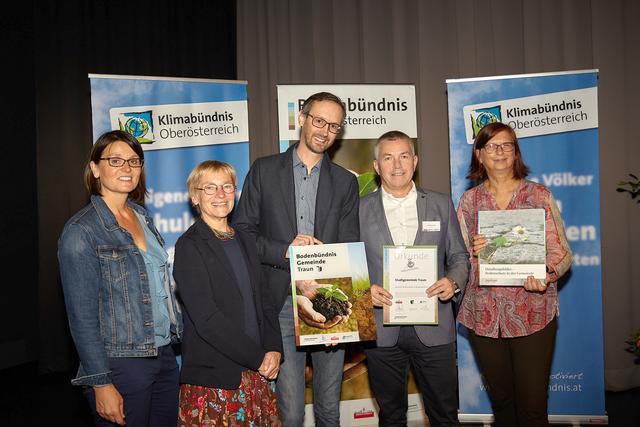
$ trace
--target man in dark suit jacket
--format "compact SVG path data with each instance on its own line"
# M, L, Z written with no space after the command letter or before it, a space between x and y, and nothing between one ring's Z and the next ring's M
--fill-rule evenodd
M246 178L234 221L237 227L248 231L256 237L258 250L267 287L277 307L281 307L280 322L283 339L284 359L277 381L278 403L284 427L301 427L304 421L305 393L305 364L307 352L311 354L313 366L314 411L316 426L339 426L339 408L344 356L342 347L296 348L294 331L288 251L289 246L359 241L358 212L358 186L354 175L332 162L325 152L334 142L345 116L345 107L341 100L333 94L323 92L312 95L304 103L297 119L301 128L300 141L284 153L257 159L252 166ZM329 327L335 323L334 319L324 319L318 312L306 312L307 321L315 320L314 326Z
M366 350L370 383L379 406L380 426L407 425L407 375L410 364L421 391L425 409L431 426L457 426L457 378L455 341L456 337L455 318L450 301L461 298L469 273L469 256L463 240L451 198L447 195L417 188L412 180L418 161L412 139L402 132L390 131L381 136L376 143L374 167L381 179L381 189L362 198L360 204L360 234L366 250L374 306L392 305L392 295L380 286L383 279L383 245L438 245L437 267L438 280L426 289L427 295L438 297L438 324L418 326L384 326L381 308L374 309L377 323L377 346Z

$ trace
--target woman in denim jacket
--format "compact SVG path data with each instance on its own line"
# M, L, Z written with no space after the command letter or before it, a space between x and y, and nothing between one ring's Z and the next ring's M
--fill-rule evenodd
M179 371L172 346L180 337L182 326L167 268L167 254L163 248L164 241L154 226L146 210L141 206L146 192L143 164L145 155L139 142L127 132L113 131L101 135L94 145L84 173L86 187L91 194L91 202L67 221L59 240L58 253L62 283L70 328L80 361L78 373L72 384L85 386L85 394L96 414L96 425L159 426L175 426L177 422L179 385L178 381Z

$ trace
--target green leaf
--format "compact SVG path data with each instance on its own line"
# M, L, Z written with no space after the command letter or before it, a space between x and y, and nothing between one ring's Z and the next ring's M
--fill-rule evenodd
M367 172L358 176L357 178L359 189L359 193L360 197L361 197L376 190L378 186L376 182L376 174L373 172Z
M509 242L507 238L504 236L498 236L492 240L491 244L496 247L502 247L509 246Z
M347 296L339 289L337 289L337 288L333 290L333 293L332 297L340 301L344 301L343 302L348 300Z
M332 292L330 287L320 287L315 290L320 294L326 297L328 293Z
M320 287L315 290L322 295L327 299L335 299L341 301L347 301L348 297L344 293L344 292L335 285L330 286L332 287Z

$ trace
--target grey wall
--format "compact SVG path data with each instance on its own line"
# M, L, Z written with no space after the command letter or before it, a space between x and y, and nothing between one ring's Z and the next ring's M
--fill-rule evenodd
M624 342L633 329L640 328L640 312L634 308L640 306L640 244L640 205L634 204L626 194L616 193L616 183L630 173L640 174L640 145L634 140L640 111L637 100L640 96L640 2L626 0L483 0L440 1L436 0L335 0L331 1L291 0L237 0L238 78L249 81L251 153L252 158L277 152L276 84L301 83L414 83L416 87L419 116L419 173L422 185L443 192L450 192L449 172L446 79L599 68L599 92L602 250L606 386L610 391L640 386L640 366L634 364L632 355L624 351Z

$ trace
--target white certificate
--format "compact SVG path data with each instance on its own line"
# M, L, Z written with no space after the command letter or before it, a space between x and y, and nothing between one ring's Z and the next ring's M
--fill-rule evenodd
M388 325L403 325L438 324L438 300L436 296L428 297L425 290L437 281L437 246L383 246L383 287L393 295L391 306L383 305L383 324Z

